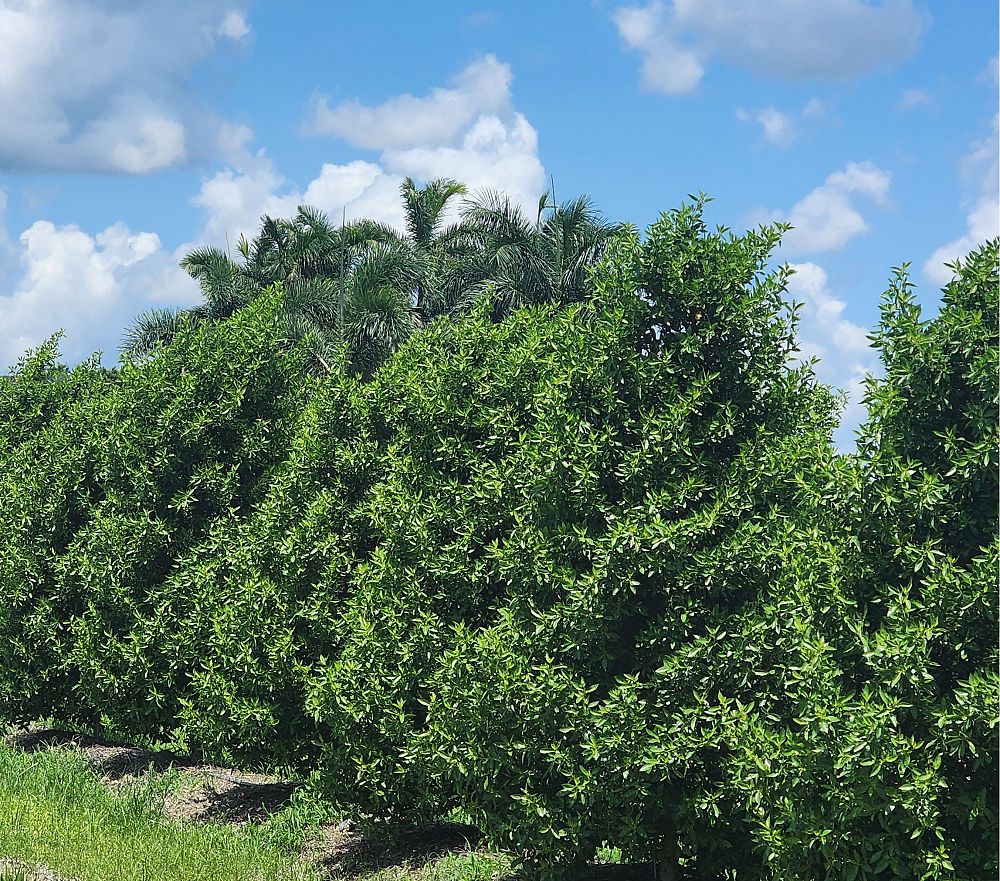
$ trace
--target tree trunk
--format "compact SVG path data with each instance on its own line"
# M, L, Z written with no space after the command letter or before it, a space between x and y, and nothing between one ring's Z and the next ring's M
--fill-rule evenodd
M679 875L677 836L672 823L665 823L663 832L656 856L657 881L678 881Z

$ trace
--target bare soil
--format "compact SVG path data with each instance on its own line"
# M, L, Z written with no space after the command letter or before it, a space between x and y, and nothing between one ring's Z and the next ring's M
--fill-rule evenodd
M58 875L48 868L40 865L34 865L17 860L0 857L0 881L8 877L16 877L25 881L72 881L62 876Z
M260 822L287 806L294 793L303 783L204 763L165 751L152 751L63 730L35 728L6 737L7 744L27 752L58 748L77 748L110 787L127 785L150 772L179 771L183 782L165 795L164 814L171 818L184 821L234 823ZM483 834L475 827L452 823L426 824L403 833L390 842L365 838L350 821L321 826L306 844L301 857L321 866L330 881L354 881L379 870L398 868L402 879L408 870L416 870L447 854L476 851ZM594 865L582 881L645 881L653 877L651 864ZM5 869L26 871L28 881L66 881L44 867L28 866L0 858L0 880Z

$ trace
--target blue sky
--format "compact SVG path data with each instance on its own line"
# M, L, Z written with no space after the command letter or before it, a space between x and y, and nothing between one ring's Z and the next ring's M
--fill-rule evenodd
M233 244L263 213L288 214L303 200L331 213L399 220L396 192L401 175L457 177L474 188L497 187L532 205L552 177L559 199L587 193L609 218L645 225L695 191L713 195L709 219L737 228L780 217L796 225L776 258L796 265L791 294L803 302L802 351L822 356L821 377L852 392L844 436L860 417L859 382L877 363L865 340L892 265L910 260L921 300L932 308L946 275L940 264L997 232L997 5L989 0L664 0L660 2L336 3L307 0L0 0L0 360L5 366L60 327L65 330L64 353L72 361L100 348L110 362L129 318L149 306L190 304L198 293L175 263L194 243Z

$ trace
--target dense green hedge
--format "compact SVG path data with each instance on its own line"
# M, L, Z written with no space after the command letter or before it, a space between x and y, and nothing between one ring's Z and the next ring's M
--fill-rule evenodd
M587 303L520 311L497 324L486 310L435 323L412 339L366 384L341 372L304 379L300 354L279 347L278 293L216 326L188 330L148 364L109 373L90 363L67 371L47 346L0 385L0 717L11 722L52 715L133 738L166 736L220 759L278 761L313 770L326 792L376 819L412 824L460 807L531 870L566 878L604 842L708 878L984 878L997 869L997 243L981 248L957 273L936 319L922 320L900 272L887 294L878 338L887 371L870 389L871 416L854 457L834 452L837 399L794 357L794 312L783 304L784 274L766 269L778 232L766 228L740 237L705 229L697 204L663 216L642 241L625 234L594 278Z

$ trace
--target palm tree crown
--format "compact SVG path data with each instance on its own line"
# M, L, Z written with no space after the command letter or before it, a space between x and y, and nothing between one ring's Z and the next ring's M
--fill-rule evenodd
M336 226L321 210L301 205L291 220L262 216L260 230L251 241L242 236L237 244L238 260L215 247L198 247L183 258L181 265L201 286L202 303L182 311L156 309L140 314L127 331L121 348L124 356L138 360L152 356L158 347L170 341L184 323L224 320L279 282L283 287L283 322L288 343L305 343L313 371L328 371L339 347L346 346L352 371L368 375L425 321L468 308L477 299L489 297L498 320L521 306L550 301L569 303L584 297L587 270L599 260L620 226L606 223L584 196L560 205L543 195L534 222L507 197L490 191L462 202L452 223L447 223L450 202L467 193L462 183L442 177L420 187L408 176L400 187L405 217L405 233L366 218Z

